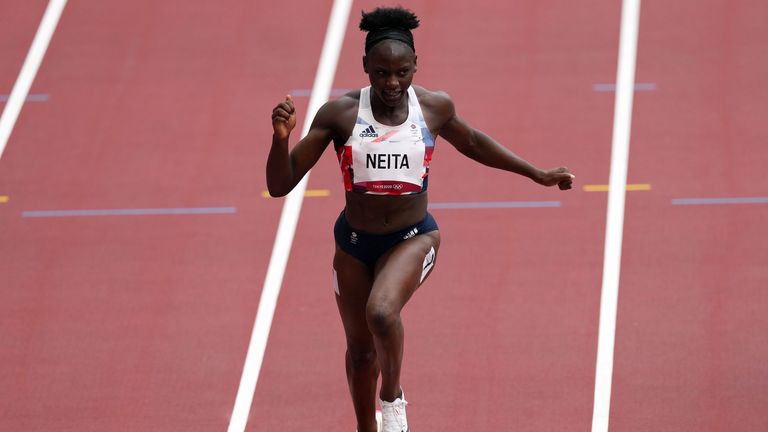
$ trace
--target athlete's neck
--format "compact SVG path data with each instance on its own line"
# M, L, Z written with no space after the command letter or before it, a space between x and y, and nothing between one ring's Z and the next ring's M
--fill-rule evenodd
M371 91L371 109L375 119L384 125L395 126L402 124L408 117L409 112L408 105L408 94L407 90L403 92L400 102L393 106L384 103L372 88Z

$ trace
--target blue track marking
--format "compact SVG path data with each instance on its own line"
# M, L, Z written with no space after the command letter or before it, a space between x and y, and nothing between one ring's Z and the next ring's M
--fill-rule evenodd
M718 205L741 204L768 204L768 197L725 197L723 198L682 198L672 199L672 205Z
M496 201L494 202L454 202L432 203L428 205L428 209L487 209L510 208L542 208L561 207L561 201Z
M22 217L27 218L62 217L83 217L106 216L136 216L159 215L199 215L222 214L232 214L236 213L236 207L205 207L201 208L153 208L121 209L95 209L73 210L56 210L34 211L22 211Z
M593 85L593 91L598 92L615 92L616 88L616 84L610 83L598 83ZM655 83L636 83L634 87L634 91L654 91L658 89Z
M50 100L49 94L29 94L24 101L29 102L46 102ZM10 95L6 94L0 94L0 102L8 102Z

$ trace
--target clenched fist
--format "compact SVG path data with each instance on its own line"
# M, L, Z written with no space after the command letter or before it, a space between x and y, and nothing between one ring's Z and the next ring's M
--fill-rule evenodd
M291 95L287 95L285 99L274 108L272 112L272 124L275 136L280 139L287 139L296 124L296 116L294 103Z
M575 177L567 168L563 167L553 169L544 171L539 181L539 183L545 186L551 186L558 185L559 189L563 190L572 189L572 182Z

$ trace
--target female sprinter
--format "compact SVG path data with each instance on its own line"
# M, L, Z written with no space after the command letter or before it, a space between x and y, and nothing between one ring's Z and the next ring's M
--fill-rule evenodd
M418 26L420 20L411 12L401 8L379 8L362 16L359 29L367 32L363 68L371 85L324 104L318 112L307 135L289 152L289 136L296 123L296 112L290 96L276 106L272 112L273 138L266 169L268 189L272 196L286 196L316 163L330 142L334 144L344 180L346 205L335 224L336 251L333 262L336 298L346 336L346 370L359 432L376 431L375 404L378 375L383 377L379 394L383 418L382 430L388 432L407 432L406 403L400 381L404 334L399 312L433 268L440 243L437 223L427 211L427 180L435 139L440 135L461 153L485 165L523 175L542 185L570 189L574 177L565 167L541 171L483 133L471 127L457 115L448 94L411 85L418 66L411 30Z

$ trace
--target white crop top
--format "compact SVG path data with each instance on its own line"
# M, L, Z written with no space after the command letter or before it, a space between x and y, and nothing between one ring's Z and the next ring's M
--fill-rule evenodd
M337 152L346 191L385 195L399 195L419 193L427 189L429 165L434 147L434 140L426 124L414 89L410 86L407 91L408 99L408 116L405 122L398 126L383 125L375 120L371 108L370 87L361 88L357 120L351 135L347 141Z

